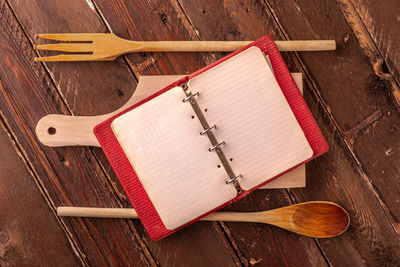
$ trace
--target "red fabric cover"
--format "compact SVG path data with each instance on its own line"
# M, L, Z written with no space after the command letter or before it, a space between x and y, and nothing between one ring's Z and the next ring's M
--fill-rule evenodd
M205 216L245 196L260 187L299 166L320 155L328 150L328 145L323 136L288 69L273 40L270 36L264 36L256 41L240 49L204 68L171 84L153 95L143 100L101 123L94 128L94 132L102 148L133 206L152 240L159 240L183 228ZM314 153L312 158L295 166L289 170L266 181L250 191L246 191L234 199L199 217L176 230L171 231L166 228L151 201L145 191L128 159L125 155L111 128L111 123L114 119L174 87L183 83L248 48L252 46L257 46L267 55L268 55L277 81L284 94Z

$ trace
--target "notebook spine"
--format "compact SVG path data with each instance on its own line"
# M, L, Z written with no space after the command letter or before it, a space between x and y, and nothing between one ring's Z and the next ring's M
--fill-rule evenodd
M243 176L240 174L236 176L226 157L222 149L226 141L218 142L215 135L212 131L217 129L216 124L210 127L196 100L196 98L200 96L199 92L192 93L190 89L186 83L181 85L181 86L187 96L183 100L184 103L189 102L191 105L202 126L204 130L199 134L202 136L207 135L212 145L213 146L209 148L209 152L216 152L221 162L229 177L225 184L232 184L236 189L240 195L243 191L240 185L239 180Z

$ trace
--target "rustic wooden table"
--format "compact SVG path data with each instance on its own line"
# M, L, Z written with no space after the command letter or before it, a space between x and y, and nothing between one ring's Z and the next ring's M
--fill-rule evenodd
M400 120L399 115L400 93L399 89L400 73L400 1L339 0L335 1L191 1L183 0L161 1L84 0L65 1L43 0L32 1L0 0L0 260L0 266L116 265L213 266L247 265L272 266L290 265L313 266L392 266L400 263L400 195ZM330 152L307 165L307 189L267 190L256 192L228 209L238 211L253 211L269 209L309 200L327 200L337 202L349 211L352 221L348 231L335 239L319 239L306 238L271 226L247 223L197 223L159 242L151 241L138 220L60 218L55 215L56 207L62 205L109 207L130 207L129 203L101 149L85 147L52 148L41 145L33 132L39 119L50 113L84 115L94 115L114 111L130 98L141 75L188 74L222 57L220 53L145 53L129 54L112 62L50 63L37 63L33 60L38 54L32 49L36 33L77 32L110 32L128 39L139 40L253 40L267 33L277 39L336 39L338 50L329 52L283 53L290 70L305 74L305 98L330 145Z

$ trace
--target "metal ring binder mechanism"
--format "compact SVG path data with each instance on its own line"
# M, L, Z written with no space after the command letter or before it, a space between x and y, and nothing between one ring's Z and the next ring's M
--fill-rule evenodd
M240 178L242 178L242 175L241 174L237 176L227 181L226 180L226 184L229 184L235 181Z
M193 94L188 96L187 98L183 99L183 102L186 102L192 99L193 97L198 96L199 96L199 93L197 92Z
M209 149L210 152L214 151L214 150L223 145L225 145L225 143L223 140L222 142L210 148Z
M201 134L199 135L203 135L209 132L210 130L215 129L216 129L216 125L214 125L205 130L199 133Z
M200 136L207 135L211 142L212 146L209 150L211 152L216 152L230 179L226 180L226 184L233 184L236 189L238 194L241 194L243 191L238 180L243 177L241 174L235 175L223 151L222 150L221 146L225 145L225 141L218 142L214 134L211 130L216 128L216 124L210 127L195 98L200 96L198 92L192 94L187 84L182 84L181 86L185 93L187 97L182 101L185 103L189 101L202 126L204 131L200 132Z

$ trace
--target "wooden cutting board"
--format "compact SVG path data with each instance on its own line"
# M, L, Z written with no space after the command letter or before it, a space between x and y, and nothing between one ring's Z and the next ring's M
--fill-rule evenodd
M166 76L141 76L136 89L131 98L120 108L113 112L107 114L96 116L74 116L55 114L51 114L44 117L39 121L36 127L36 133L40 141L45 145L54 147L67 146L100 146L96 138L93 133L93 127L110 117L133 105L160 90L171 83L183 77L182 75L168 75ZM303 165L262 187L262 189L283 188L305 187L306 183L305 178L305 166ZM302 73L292 73L293 77L302 93L303 92Z

